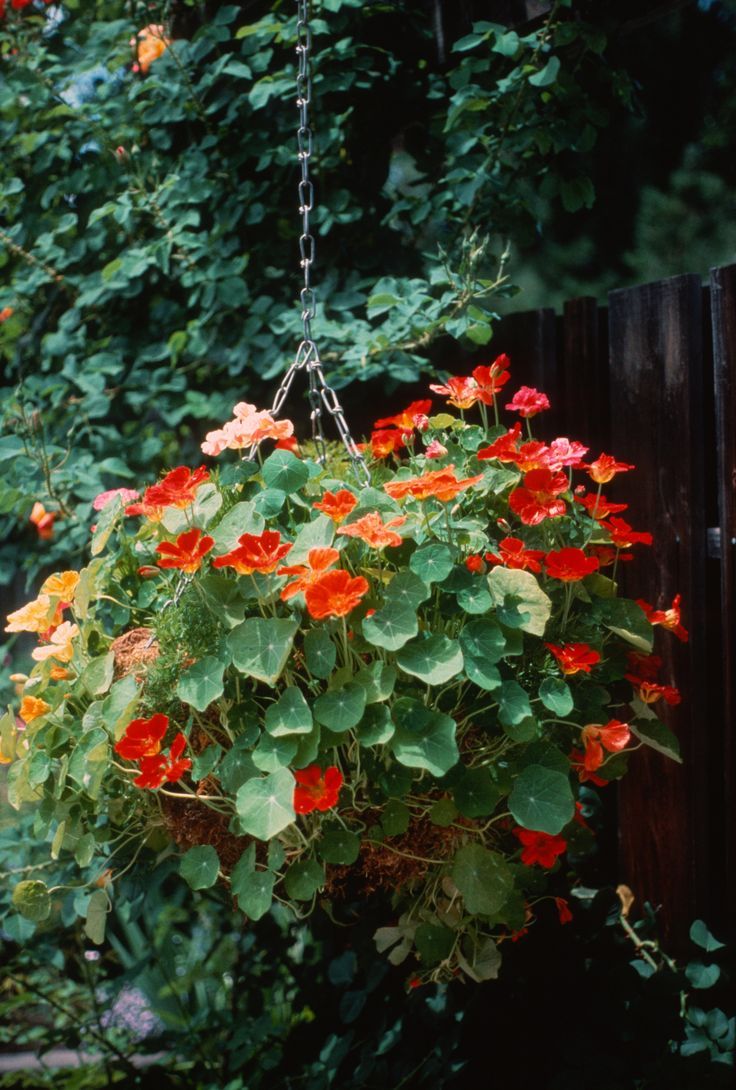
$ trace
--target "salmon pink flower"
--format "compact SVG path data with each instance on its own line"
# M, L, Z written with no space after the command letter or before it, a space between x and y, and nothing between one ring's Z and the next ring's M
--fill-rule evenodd
M564 467L581 468L583 464L582 460L589 448L576 441L571 441L566 438L562 437L554 439L548 448L547 463L548 467L553 470L558 470Z
M441 469L428 472L420 476L386 483L383 487L387 494L393 498L399 500L409 496L418 500L422 500L432 497L442 502L447 502L453 500L462 491L480 482L483 478L482 474L460 480L455 475L454 466L450 465Z
M22 700L19 712L20 718L27 724L44 715L51 710L50 705L43 700L29 695L25 695Z
M543 550L527 549L524 543L521 539L511 536L507 536L499 542L499 554L487 553L485 559L492 565L502 565L510 569L527 570L536 573L541 572L542 568L540 562L545 555Z
M92 507L96 512L101 510L119 496L122 503L127 504L139 498L140 494L138 491L126 488L118 488L102 492L97 495L92 502Z
M588 470L588 473L592 480L599 484L607 484L617 473L636 469L634 465L616 461L615 457L601 452L601 455L593 462L583 467Z
M209 471L203 466L192 472L188 467L179 466L167 474L160 482L147 488L144 494L143 503L149 506L166 508L171 506L181 509L185 508L195 501L197 489L209 479Z
M313 508L318 510L330 517L336 524L341 523L348 514L354 509L358 502L357 498L347 489L341 489L334 493L328 490L324 493L320 501L313 503Z
M601 526L609 532L612 542L617 549L628 548L637 543L651 546L653 539L651 533L634 531L630 524L623 519L614 516L606 521L601 521Z
M551 407L548 397L534 388L522 386L515 394L511 401L506 406L507 410L516 411L524 418L530 418Z
M51 632L49 644L35 648L31 653L32 657L35 661L44 661L50 658L56 658L59 662L66 663L70 661L73 655L72 641L79 633L78 625L67 622L63 622Z
M521 862L526 865L538 864L547 869L553 867L558 857L566 851L567 843L563 837L558 835L551 835L541 831L530 830L517 826L512 831L522 844Z
M339 793L343 783L343 775L336 766L330 766L323 771L317 763L303 769L294 771L294 775L297 785L294 790L293 803L294 809L297 814L305 814L317 810L323 812L332 808L337 804Z
M114 746L115 752L125 759L136 760L157 755L161 749L161 743L169 727L169 719L164 713L156 713L148 719L140 718L135 719L129 723L123 735Z
M284 586L280 593L281 599L285 601L300 593L304 593L310 585L338 561L340 555L338 550L330 547L309 549L306 565L285 566L278 569L278 575L296 576L295 581Z
M230 437L228 433L224 428L220 428L207 433L204 440L201 444L200 449L207 455L215 457L222 453L224 450L229 449Z
M375 420L374 429L393 427L406 432L410 432L415 429L425 430L427 421L427 414L431 411L432 405L431 399L415 400L404 410L393 416Z
M564 675L573 675L580 672L590 673L592 667L602 660L600 653L585 643L572 643L561 646L548 643L544 644L556 659Z
M425 454L426 458L431 459L442 457L447 454L447 448L437 439L432 439L425 449Z
M676 594L671 606L668 610L658 610L643 600L636 600L638 605L645 613L650 624L660 626L669 630L683 642L688 642L689 635L681 622L681 594Z
M402 538L394 529L407 521L405 516L397 516L384 524L380 512L370 512L353 522L338 529L336 534L352 537L357 537L372 548L379 549L391 546L397 546L402 544Z
M214 545L214 540L211 536L203 535L201 529L193 528L178 536L175 543L165 541L158 544L155 549L161 558L156 561L159 567L169 569L178 569L187 574L192 574L200 569L203 559Z
M38 501L34 503L29 520L36 528L39 538L43 540L48 540L52 539L54 534L53 525L58 513L56 512L47 512L43 504Z
M363 576L352 578L348 572L342 569L337 569L325 573L307 587L305 594L306 605L311 618L322 619L329 617L344 617L354 609L369 590L369 584Z
M454 376L447 379L446 385L438 384L430 384L429 388L434 392L447 397L448 403L462 410L472 407L479 399L479 390L476 382L471 376Z
M593 724L586 725L582 732L582 739L585 751L583 758L583 765L588 772L595 772L604 762L604 750L613 753L623 750L630 740L631 734L628 725L616 720L610 720L606 725Z
M545 559L546 574L551 577L566 582L574 582L582 579L599 568L599 561L594 557L588 557L582 549L574 547L565 547L559 550L547 552Z
M528 471L524 477L522 486L513 490L509 496L509 506L525 525L537 525L546 519L560 517L566 513L566 502L558 497L569 489L568 477L562 472L554 472L547 468Z
M267 574L273 572L292 547L292 543L281 542L281 536L279 531L264 530L260 535L246 533L240 536L238 547L214 559L212 563L214 568L233 567L239 575L250 575L256 572Z

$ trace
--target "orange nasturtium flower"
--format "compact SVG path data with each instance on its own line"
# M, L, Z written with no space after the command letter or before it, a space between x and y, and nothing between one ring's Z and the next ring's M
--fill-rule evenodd
M406 445L406 433L395 429L378 429L371 433L369 446L373 458L381 460L398 451ZM360 449L365 449L365 444L360 444Z
M35 719L46 714L50 709L50 705L43 700L29 695L25 695L22 700L19 712L20 718L27 724L31 722Z
M599 484L606 484L618 473L635 469L634 465L621 462L617 462L615 458L609 454L601 453L599 457L593 462L584 467L588 470L588 473L592 480Z
M516 411L524 418L530 418L551 407L547 395L531 387L523 386L518 389L512 399L506 406L507 410Z
M51 574L43 583L41 589L41 594L60 598L64 602L69 604L72 600L80 578L80 573L71 570Z
M37 598L19 609L9 614L6 619L9 622L5 628L5 632L41 632L46 631L51 623L55 611L50 598L47 594L40 594Z
M521 827L515 827L512 831L522 844L521 862L529 866L537 863L547 869L553 867L558 856L564 853L567 847L567 843L561 835L551 835L541 831L531 830Z
M331 547L319 547L309 550L306 565L295 565L279 568L277 574L297 577L294 582L286 584L280 592L281 599L285 601L300 593L303 593L333 565L339 558L340 554L338 550Z
M688 632L681 623L681 596L679 592L674 598L670 608L666 610L658 610L645 601L636 599L637 603L644 612L650 624L660 626L669 630L683 642L688 642L689 636Z
M164 713L156 713L148 719L140 718L135 719L129 723L123 735L114 746L115 752L126 759L134 760L157 755L160 751L162 741L169 727L169 719Z
M292 547L292 543L281 542L280 531L264 530L260 535L245 533L238 538L238 547L214 559L212 563L215 568L232 567L239 575L250 575L256 572L267 574L273 572Z
M480 398L478 385L472 376L451 376L445 384L430 384L430 390L447 397L448 403L462 410L472 407Z
M559 550L546 553L545 562L547 576L566 582L579 581L599 568L599 560L594 557L588 557L582 549L574 547L565 547Z
M293 803L295 812L299 814L305 814L316 810L325 811L333 807L337 804L340 789L343 783L343 775L336 766L330 766L323 772L319 765L315 764L306 768L294 771L294 775L297 785L294 790Z
M134 71L140 70L145 76L148 72L152 63L162 55L172 42L167 36L163 25L150 24L138 31L136 35L130 39L130 45L134 52L136 60Z
M206 555L214 545L214 539L207 535L202 536L202 531L196 527L179 534L175 543L165 541L158 544L155 551L161 556L157 561L158 566L162 568L176 568L187 574L191 574L199 570Z
M394 499L399 500L409 496L420 501L431 497L443 502L451 501L462 491L480 482L483 478L483 474L458 480L454 471L454 464L434 471L427 472L421 476L385 483L383 487L385 492Z
M393 416L374 421L374 429L393 427L405 432L410 432L417 428L422 431L427 425L427 414L431 411L432 405L431 398L414 401L405 409Z
M546 643L545 645L557 661L564 675L573 675L580 672L590 673L592 666L597 665L601 659L601 654L586 643L570 643L562 646Z
M31 513L28 520L35 525L39 536L43 540L49 540L53 538L53 525L57 516L57 512L47 512L42 503L38 502L34 503Z
M171 506L183 509L195 501L197 489L203 484L209 480L209 472L203 465L194 471L184 466L179 466L172 470L159 482L147 488L144 494L142 504L151 507L167 507Z
M358 502L357 498L347 489L340 489L335 493L326 490L320 501L313 503L313 507L328 516L337 524L341 523L354 508Z
M368 581L363 576L353 577L343 569L337 569L325 573L307 587L305 594L307 609L313 619L323 619L329 617L344 617L356 607L369 589Z
M35 661L44 661L50 658L56 658L59 662L68 663L73 655L72 641L79 633L78 625L63 621L51 634L48 644L36 648L30 653Z
M358 538L373 548L380 549L390 546L397 546L402 544L402 538L394 528L407 522L405 516L397 516L384 524L380 512L370 512L356 521L337 530L337 534Z
M610 720L606 725L593 724L586 725L582 732L582 739L585 749L583 764L586 770L593 772L603 764L605 750L611 753L622 751L630 740L631 735L628 725L616 720Z

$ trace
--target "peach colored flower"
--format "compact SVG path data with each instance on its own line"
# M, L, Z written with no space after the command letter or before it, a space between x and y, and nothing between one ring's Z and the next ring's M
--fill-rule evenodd
M396 517L385 523L379 512L370 512L354 522L337 530L337 534L358 538L373 548L380 549L390 546L400 546L403 540L394 528L406 523L406 517L402 516Z
M80 578L80 573L72 570L55 573L49 576L42 585L41 590L41 594L47 595L60 598L65 602L71 602Z
M48 595L40 594L38 598L6 616L9 624L5 628L5 632L43 632L48 628L55 612Z
M69 662L73 654L73 640L79 633L78 625L63 621L52 633L48 644L37 647L31 653L33 660L41 662L53 657L63 663Z
M38 501L35 502L28 520L35 525L39 536L43 540L49 540L53 538L53 524L57 516L57 512L47 512L43 504Z

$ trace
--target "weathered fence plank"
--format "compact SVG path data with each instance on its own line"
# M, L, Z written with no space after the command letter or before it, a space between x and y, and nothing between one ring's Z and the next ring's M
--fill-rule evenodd
M685 646L665 632L658 635L657 652L663 659L663 681L677 684L685 698L678 708L657 710L679 736L685 764L678 766L653 753L639 752L620 788L620 839L621 877L639 897L663 906L664 938L673 942L685 936L690 922L706 906L709 860L707 781L709 736L703 711L706 616L704 586L705 542L703 460L703 312L700 281L698 276L681 276L653 284L611 293L609 314L611 427L612 454L638 467L623 491L631 502L627 516L636 529L651 529L656 537L652 550L639 549L639 562L624 574L626 596L646 597L659 587L658 607L669 606L675 593L682 593L684 619L694 638Z
M562 380L557 351L557 326L554 310L549 307L540 310L521 312L505 315L495 330L492 345L492 358L504 352L511 358L512 374L515 378L514 389L520 384L532 386L546 393L550 399L552 410L548 417L552 428L561 428L562 416L561 403Z
M715 415L715 438L717 466L721 608L720 651L722 666L722 701L723 745L721 775L723 780L724 810L723 833L724 917L732 922L736 919L736 545L736 265L711 271L711 299L714 367Z
M583 442L591 448L595 445L607 446L610 424L610 411L608 391L608 358L606 328L602 320L605 315L593 297L581 297L565 302L562 320L562 347L560 369L562 379L563 429L565 435Z

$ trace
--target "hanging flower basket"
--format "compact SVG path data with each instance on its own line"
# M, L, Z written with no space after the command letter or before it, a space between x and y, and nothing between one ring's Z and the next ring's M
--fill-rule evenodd
M3 751L12 756L8 788L13 805L33 802L59 856L75 855L82 887L93 889L104 871L109 879L93 896L116 897L116 874L145 845L134 866L148 869L179 846L181 872L194 890L225 883L242 913L257 921L277 899L303 916L320 901L345 902L377 893L385 897L385 919L375 941L396 965L407 957L421 977L487 979L498 974L501 942L555 907L567 918L562 863L568 850L583 853L592 840L575 795L580 781L603 785L624 775L632 750L644 744L677 758L677 742L656 715L656 701L679 701L678 691L657 679L654 626L686 639L677 600L663 612L617 595L617 567L652 537L629 526L602 488L633 467L561 437L548 444L532 435L532 420L549 406L545 395L523 387L504 406L517 417L512 427L499 424L498 396L510 376L506 356L433 388L458 412L433 412L429 398L379 422L365 450L371 461L372 485L347 485L344 458L323 464L294 452L293 426L245 404L202 444L214 468L177 467L138 496L116 492L102 498L87 568L47 578L37 599L9 616L7 630L38 633L33 667L24 683L17 730L10 715L3 722ZM16 907L36 920L48 910L49 890L34 878L16 887Z

